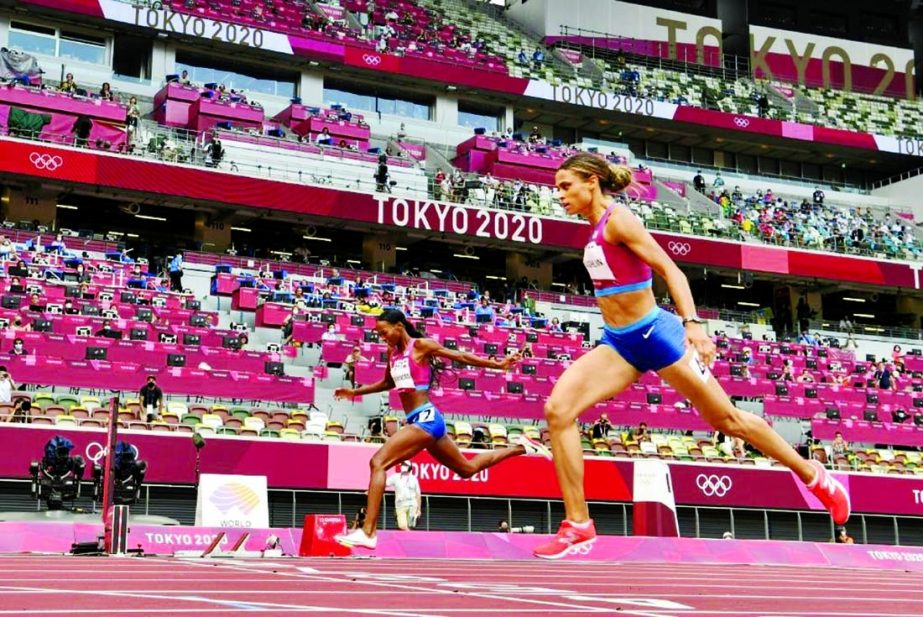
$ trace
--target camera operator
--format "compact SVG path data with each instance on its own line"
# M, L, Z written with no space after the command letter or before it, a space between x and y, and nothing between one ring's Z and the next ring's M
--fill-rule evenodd
M12 422L25 423L31 423L31 402L21 398L16 404L12 413L4 417L3 421L8 423Z

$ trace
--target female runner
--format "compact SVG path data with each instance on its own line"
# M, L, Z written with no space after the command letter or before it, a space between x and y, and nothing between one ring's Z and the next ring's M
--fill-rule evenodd
M844 487L816 461L806 461L759 416L737 410L709 370L717 349L702 327L686 277L627 207L617 204L607 194L616 194L633 184L629 168L609 165L604 159L583 152L567 159L559 168L555 180L566 213L580 215L593 227L584 251L584 264L591 278L605 324L602 344L573 363L558 380L545 406L557 478L562 491L566 517L554 539L534 549L535 556L554 560L593 544L596 534L584 497L584 469L580 433L575 420L590 406L615 396L637 381L644 372L652 370L693 404L704 419L723 434L744 439L766 455L788 466L831 513L836 525L844 524L850 513L850 501ZM652 270L664 278L680 317L658 308L652 290Z
M397 388L407 417L407 424L388 440L370 460L371 473L364 525L350 533L335 537L338 542L347 546L374 549L377 544L376 528L388 469L425 449L438 461L462 477L467 478L510 457L526 454L540 454L550 459L549 449L521 434L514 446L482 453L470 459L463 456L453 440L447 436L444 418L429 400L428 391L435 379L438 368L434 366L437 358L458 361L471 366L507 370L522 359L518 353L499 360L490 360L465 352L447 349L432 339L423 338L399 310L387 310L378 317L375 330L388 345L388 366L382 381L355 389L339 388L333 396L347 399Z

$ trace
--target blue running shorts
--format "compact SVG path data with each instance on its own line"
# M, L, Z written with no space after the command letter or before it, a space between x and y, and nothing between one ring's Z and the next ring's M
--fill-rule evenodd
M606 325L601 342L611 347L640 372L655 371L668 367L682 358L686 352L685 337L685 330L679 317L658 307L656 307L638 321L625 327L617 328Z
M440 411L431 403L427 402L417 407L407 414L407 423L419 427L437 440L443 437L446 433L446 426L444 418Z

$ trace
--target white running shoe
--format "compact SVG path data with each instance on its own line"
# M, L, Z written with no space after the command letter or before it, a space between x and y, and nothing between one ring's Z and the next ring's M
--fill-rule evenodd
M552 459L552 454L550 449L543 444L537 441L532 439L522 432L516 439L516 445L520 445L524 448L527 455L530 454L540 455L551 461Z
M344 546L350 547L365 548L373 551L377 545L377 537L368 537L362 528L358 528L347 534L335 536L335 541Z

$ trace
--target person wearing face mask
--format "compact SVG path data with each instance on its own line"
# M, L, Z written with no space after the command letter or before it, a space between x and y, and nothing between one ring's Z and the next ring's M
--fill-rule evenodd
M147 422L152 422L157 416L163 412L163 393L156 382L156 377L150 374L147 379L147 383L140 389L139 398L141 402L142 408L146 414Z
M71 299L67 299L64 304L64 313L67 315L75 315L79 314L79 310L75 306Z
M404 461L401 466L400 472L389 477L386 483L386 487L395 490L395 513L398 528L405 531L415 528L417 519L421 513L422 505L422 499L420 486L417 477L411 473L412 465L410 461Z
M17 337L14 341L12 348L8 353L14 356L26 356L30 352L25 348L23 339Z
M328 324L327 329L321 336L322 341L331 341L331 342L339 340L339 337L336 332L336 328L335 324Z

